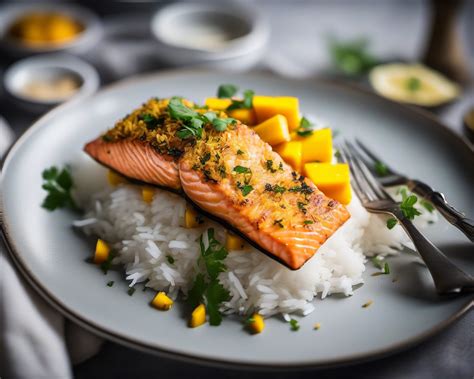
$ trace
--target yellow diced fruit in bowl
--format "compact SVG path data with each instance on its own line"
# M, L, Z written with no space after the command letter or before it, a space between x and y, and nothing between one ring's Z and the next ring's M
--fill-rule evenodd
M241 250L245 247L245 243L243 239L233 233L227 232L226 242L225 243L225 247L228 251L237 250Z
M332 162L333 154L332 133L330 128L324 128L324 129L314 130L312 134L308 136L300 136L296 133L292 133L291 136L292 140L302 141L302 163L315 162Z
M154 298L151 303L153 307L160 310L165 311L169 310L172 306L173 304L173 300L167 296L165 292L158 292Z
M248 126L252 126L256 124L257 122L255 113L253 109L233 109L235 110L228 111L228 115L231 117L236 119L240 121L244 124Z
M127 179L114 171L110 170L108 170L107 175L107 179L109 184L114 187L118 185L123 183L127 183Z
M191 315L191 318L189 322L189 327L194 328L200 326L205 323L206 319L206 310L204 304L200 304L200 305L196 307L193 311Z
M96 245L93 262L96 264L100 264L106 261L109 257L110 252L110 248L108 244L104 241L102 239L98 239Z
M352 197L350 183L350 173L349 166L344 163L333 164L329 163L308 163L304 165L304 173L325 195L346 205L350 203Z
M281 156L284 161L288 164L295 170L299 172L301 171L302 157L302 146L303 146L301 141L288 141L290 142L285 142L275 147L274 150Z
M290 136L287 121L285 117L281 115L276 115L263 122L253 128L253 129L260 137L264 141L273 146L277 145L290 140Z
M216 110L226 110L228 106L232 103L232 100L228 98L206 98L205 103L205 105L211 109Z
M253 314L247 321L249 329L255 334L260 333L264 330L265 326L264 320L262 316L259 314Z
M143 201L149 204L153 201L154 194L155 192L153 188L149 187L146 187L142 188L142 197Z
M300 120L299 109L299 100L295 97L281 97L259 96L253 96L253 105L257 118L257 122L262 122L278 114L285 116L290 131L298 128Z
M197 211L192 207L191 206L187 206L185 212L185 228L195 228L199 226L199 221L198 219L199 215Z

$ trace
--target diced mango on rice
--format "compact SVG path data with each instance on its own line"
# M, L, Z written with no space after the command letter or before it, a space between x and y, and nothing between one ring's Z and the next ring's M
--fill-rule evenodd
M241 238L233 233L227 232L226 242L225 243L225 247L228 251L237 250L242 250L245 246L245 241Z
M260 333L264 330L265 326L264 319L260 314L253 314L248 320L248 326L252 332L256 334Z
M199 222L198 217L199 215L197 211L191 206L187 206L185 212L185 218L184 222L185 224L185 228L195 228L199 226Z
M329 163L308 163L304 165L304 173L325 195L346 205L351 201L350 173L349 166L344 163L333 164Z
M291 166L294 170L300 172L302 167L301 168L302 160L302 147L303 145L301 141L289 141L278 145L274 149L282 158L285 162Z
M214 110L222 110L222 111L226 110L228 106L232 103L232 100L228 98L206 98L205 101L205 105L211 109Z
M100 264L106 261L109 257L110 252L110 248L108 244L104 241L102 239L98 239L96 245L93 261L96 264Z
M153 188L148 187L144 187L143 189L142 187L142 197L143 201L149 204L153 201L153 199L155 192Z
M276 115L272 117L254 127L253 129L260 137L264 141L273 146L277 145L290 140L290 136L287 121L285 117L281 115Z
M153 307L160 310L165 311L169 310L172 306L173 304L173 300L167 296L165 292L158 292L154 298L151 303Z
M191 318L189 322L189 327L194 328L200 326L206 322L206 309L203 303L199 305L193 311L191 315Z
M123 183L127 183L127 179L114 171L110 170L108 170L107 175L107 179L109 184L114 187L118 185Z
M295 97L281 97L259 96L253 96L253 107L257 117L257 121L260 123L278 114L285 116L290 131L298 128L300 120L299 107L299 100Z

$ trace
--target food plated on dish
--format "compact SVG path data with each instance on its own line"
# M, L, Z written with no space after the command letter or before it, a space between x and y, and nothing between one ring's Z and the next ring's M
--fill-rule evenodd
M204 107L179 97L161 99L153 98L117 122L115 126L85 145L84 152L108 169L108 183L101 191L81 195L82 203L76 201L70 191L76 182L79 192L85 188L68 170L48 169L43 172L44 189L49 192L42 206L51 210L63 206L84 208L86 216L73 224L98 238L93 261L107 271L111 265L124 265L131 295L138 283L157 292L150 305L161 310L169 310L176 299L182 296L190 306L189 326L196 327L205 323L207 314L210 325L220 325L224 314L238 314L246 321L250 330L256 333L264 330L264 317L281 314L294 330L298 330L298 323L290 314L309 315L314 309L313 300L319 294L323 299L334 292L352 296L355 287L363 283L362 277L367 259L380 270L377 275L390 275L390 267L385 257L408 244L406 236L393 220L369 214L351 194L348 164L338 162L338 152L333 146L331 129L300 115L298 98L259 96L248 90L240 98L234 85L219 86L218 98L206 98ZM400 201L410 220L416 217L424 225L438 218L431 204L408 193L406 188L395 188L391 194ZM58 189L65 196L56 198Z

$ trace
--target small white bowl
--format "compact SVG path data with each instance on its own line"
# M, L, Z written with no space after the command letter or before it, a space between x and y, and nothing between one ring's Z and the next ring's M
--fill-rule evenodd
M156 52L161 60L174 65L183 66L194 64L203 64L218 68L241 70L246 69L258 62L268 41L269 33L268 24L257 10L225 3L226 4L217 4L176 3L163 7L156 13L151 22L151 30L157 41Z
M102 25L98 17L93 13L87 9L74 4L56 3L31 3L27 4L11 4L0 7L0 50L12 58L19 58L34 54L42 53L65 52L79 54L85 53L93 48L102 37L103 33ZM23 44L19 41L8 36L8 31L13 22L20 16L30 12L57 12L67 15L76 20L83 25L84 29L77 37L70 41L56 45L32 46Z
M19 61L8 68L4 75L4 86L5 90L12 100L29 111L34 112L42 112L50 108L63 102L84 97L93 93L99 88L100 82L99 75L93 66L78 58L65 54L45 54L45 55L30 57ZM33 79L41 78L46 79L58 77L65 74L69 75L79 82L79 88L71 96L61 98L42 100L27 95L22 90L27 83Z

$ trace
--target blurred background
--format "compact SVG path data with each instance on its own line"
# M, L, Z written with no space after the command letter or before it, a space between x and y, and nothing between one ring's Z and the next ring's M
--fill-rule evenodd
M90 95L113 82L143 73L174 69L205 69L235 72L258 71L305 80L335 80L362 87L390 99L430 112L444 121L448 127L467 138L472 138L474 125L474 0L278 0L232 1L226 0L181 2L175 1L87 1L26 2L22 1L0 2L0 159L11 144L40 116L61 103ZM152 357L108 343L98 356L75 367L77 377L91 377L106 370L110 377L126 376L128 365L120 364L110 368L110 362L133 361L136 377L151 372L147 368L155 363ZM174 375L207 374L186 364L179 371L172 362L164 361L164 368ZM379 370L386 362L374 367ZM226 378L237 375L226 373Z

